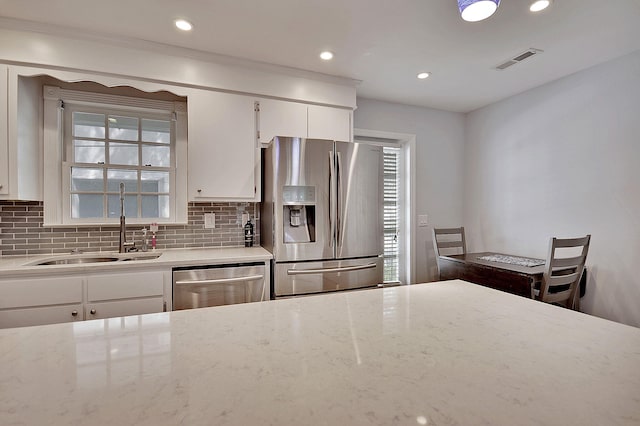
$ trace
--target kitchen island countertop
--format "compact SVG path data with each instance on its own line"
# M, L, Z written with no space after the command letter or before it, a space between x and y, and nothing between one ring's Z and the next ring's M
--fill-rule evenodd
M640 329L634 328L457 280L451 281L349 292L192 310L44 326L0 330L0 412L3 424L190 425L607 425L639 424L640 420Z

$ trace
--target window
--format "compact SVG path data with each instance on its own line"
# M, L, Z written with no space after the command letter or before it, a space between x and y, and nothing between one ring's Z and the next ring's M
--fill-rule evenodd
M129 223L185 223L187 219L186 178L186 103L81 91L45 86L44 110L45 176L44 206L45 226L117 223L121 214L120 201L120 184L125 187L124 213Z
M120 183L124 183L125 193L124 212L128 218L170 219L170 202L174 179L175 163L172 151L175 132L170 114L154 114L90 107L82 105L69 105L65 110L64 140L66 161L63 171L68 177L70 184L63 187L63 196L68 207L68 216L73 220L118 218L120 214Z
M384 171L383 190L383 216L384 238L384 282L399 282L399 250L400 216L399 189L400 174L399 173L400 155L401 151L400 148L388 147L383 147L383 167Z

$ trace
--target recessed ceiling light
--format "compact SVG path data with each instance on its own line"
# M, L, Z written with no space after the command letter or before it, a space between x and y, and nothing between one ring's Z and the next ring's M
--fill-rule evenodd
M422 72L418 74L417 73L417 78L420 79L424 79L428 78L431 74L430 72Z
M320 58L324 60L331 60L334 56L334 54L332 52L328 51L324 51L320 53Z
M545 9L550 5L551 1L552 0L536 0L531 4L530 9L531 12L537 12L541 11Z
M177 28L183 31L188 31L192 30L193 27L191 23L187 21L182 19L179 19L175 21L175 24Z

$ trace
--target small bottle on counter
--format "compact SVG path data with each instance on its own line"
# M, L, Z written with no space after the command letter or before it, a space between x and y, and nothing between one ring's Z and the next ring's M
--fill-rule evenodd
M152 231L151 244L152 250L155 250L156 248L156 233L158 230L158 224L154 222L155 223L151 223L150 227L151 233Z
M252 247L254 242L254 227L252 223L250 218L244 226L244 237L245 247Z

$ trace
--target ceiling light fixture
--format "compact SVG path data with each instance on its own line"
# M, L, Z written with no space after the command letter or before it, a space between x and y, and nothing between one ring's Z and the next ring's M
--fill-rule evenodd
M420 79L424 79L428 78L431 74L430 72L422 72L418 74L417 73L417 78Z
M332 52L328 51L324 51L320 53L320 58L324 60L331 60L334 56L334 54Z
M463 20L470 22L475 22L483 20L493 15L499 6L500 0L457 0L460 13Z
M535 0L530 6L530 11L533 12L537 12L541 11L545 9L550 5L551 1L549 0Z
M183 19L179 19L175 21L175 26L179 29L183 31L188 31L192 30L193 27L191 23Z

